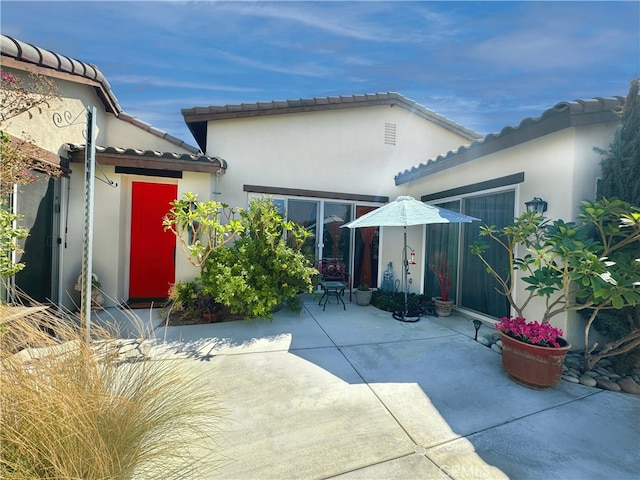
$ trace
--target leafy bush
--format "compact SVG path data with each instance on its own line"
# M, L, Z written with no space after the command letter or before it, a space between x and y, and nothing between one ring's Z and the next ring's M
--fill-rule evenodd
M10 277L14 275L24 268L24 263L14 263L12 255L14 252L18 254L22 252L17 240L25 239L28 235L28 229L21 227L14 227L14 222L21 220L21 216L14 214L9 211L5 201L0 201L0 277Z
M403 292L385 292L381 290L374 290L372 294L371 305L382 310L390 312L403 311L405 298ZM426 306L429 302L430 298L428 296L411 293L407 295L408 311L413 312L421 312L426 311Z
M253 199L248 209L240 210L241 231L233 245L213 251L205 263L201 278L203 292L210 295L217 301L229 307L232 313L245 315L249 318L263 317L271 318L275 308L284 302L292 306L300 303L295 301L299 292L312 292L312 278L318 272L298 249L309 234L306 230L293 222L285 221L274 204L268 199Z

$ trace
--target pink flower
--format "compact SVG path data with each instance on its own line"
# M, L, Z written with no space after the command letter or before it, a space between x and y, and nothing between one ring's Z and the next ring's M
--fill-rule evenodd
M15 78L10 74L6 72L2 71L1 74L1 80L4 82L10 83L14 83L15 82Z
M521 317L512 318L506 317L502 317L496 325L496 329L518 340L534 345L559 348L558 338L563 335L563 331L553 326L548 323L535 321L527 322L525 318Z

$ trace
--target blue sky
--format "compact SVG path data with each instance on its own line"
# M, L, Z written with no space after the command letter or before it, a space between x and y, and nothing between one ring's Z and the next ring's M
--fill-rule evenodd
M98 66L108 80L124 111L195 145L180 112L182 108L304 98L394 91L480 134L495 133L528 117L536 117L560 101L627 94L630 80L640 74L640 2L402 2L388 1L366 2L145 2L34 2L2 0L0 7L1 33Z

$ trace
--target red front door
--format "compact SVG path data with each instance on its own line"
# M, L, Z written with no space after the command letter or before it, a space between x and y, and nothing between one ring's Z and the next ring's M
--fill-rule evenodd
M149 299L166 298L170 286L175 280L175 254L176 240L174 234L169 231L165 232L162 225L164 217L170 208L170 203L177 198L177 185L137 182L133 182L132 191L131 238L130 261L129 294L130 299Z

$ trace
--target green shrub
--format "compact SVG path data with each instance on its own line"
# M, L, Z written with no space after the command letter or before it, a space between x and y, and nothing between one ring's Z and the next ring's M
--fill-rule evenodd
M266 317L271 318L275 308L284 303L294 307L300 303L294 300L298 292L312 292L312 278L318 272L298 249L308 235L307 231L293 222L285 221L274 204L268 199L253 199L247 210L240 210L241 231L233 245L213 251L204 265L201 280L204 293L209 294L218 302L229 307L232 314L243 314L248 318Z
M403 311L404 309L405 296L403 292L397 292L391 293L380 290L374 290L372 294L371 304L379 309L390 312ZM409 293L407 297L408 311L413 312L420 312L425 310L426 306L430 299L430 297L420 294Z

